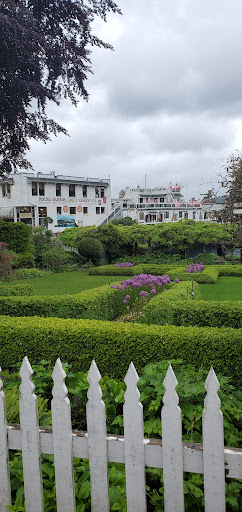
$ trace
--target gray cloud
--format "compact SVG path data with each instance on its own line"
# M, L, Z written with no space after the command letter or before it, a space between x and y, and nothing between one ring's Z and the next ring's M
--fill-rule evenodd
M123 187L144 184L145 173L150 187L167 184L171 180L184 183L184 193L194 195L218 185L216 176L221 166L221 158L239 149L242 129L242 69L240 65L242 3L238 0L227 2L203 0L165 0L120 0L123 17L111 15L107 23L95 22L97 34L114 44L114 53L94 48L92 57L95 75L89 77L87 85L90 95L89 103L81 101L76 109L65 100L60 107L50 105L48 113L69 130L70 137L59 136L45 145L35 142L31 143L30 157L36 169L43 171L55 170L61 174L104 177L111 175L114 194Z

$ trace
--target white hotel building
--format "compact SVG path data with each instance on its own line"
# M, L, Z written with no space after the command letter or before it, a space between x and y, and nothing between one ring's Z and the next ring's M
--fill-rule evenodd
M49 174L21 172L21 173L12 174L5 178L0 178L0 218L6 221L23 222L31 226L39 226L48 224L48 228L55 233L61 233L66 227L99 225L107 218L111 211L111 184L110 179L103 179L56 175L54 171Z

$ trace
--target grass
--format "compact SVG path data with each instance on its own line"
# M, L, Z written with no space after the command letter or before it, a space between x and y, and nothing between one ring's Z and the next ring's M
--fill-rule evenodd
M238 300L242 300L242 278L240 277L220 276L216 284L200 284L201 299L206 300L216 300L220 301L227 300L235 301Z
M123 279L127 279L127 276L94 276L88 275L88 270L80 270L80 271L52 274L38 278L13 282L7 284L30 284L33 286L35 295L48 295L71 294L76 294L88 289L96 288L112 282L119 282Z

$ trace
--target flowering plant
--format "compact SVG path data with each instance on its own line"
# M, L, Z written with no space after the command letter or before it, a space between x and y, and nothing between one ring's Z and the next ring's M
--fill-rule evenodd
M131 278L125 280L120 281L120 284L116 285L109 286L114 289L121 291L129 288L129 294L125 295L123 302L124 305L127 305L127 309L129 314L127 319L133 319L134 317L142 315L142 310L145 303L151 296L166 290L165 285L170 284L171 281L168 275L160 276L154 276L154 275L142 273L138 275L134 275L131 280ZM173 282L177 283L180 281L176 278Z
M117 262L116 265L116 267L132 267L134 266L131 262L121 263Z
M201 261L200 263L197 264L193 263L188 267L186 267L186 272L189 273L198 273L204 269L204 266Z

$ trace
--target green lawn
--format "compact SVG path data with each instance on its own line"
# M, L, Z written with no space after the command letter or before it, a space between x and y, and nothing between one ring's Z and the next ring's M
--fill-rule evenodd
M21 283L26 284L31 284L34 289L35 295L48 295L71 294L76 294L88 289L99 287L109 283L110 282L119 282L123 279L127 279L127 276L94 276L88 275L88 270L80 270L80 271L52 274L38 278L30 279L31 280L13 281L11 284Z
M233 301L238 300L242 300L242 277L234 277L220 276L216 284L200 284L201 298L204 300L229 300Z

